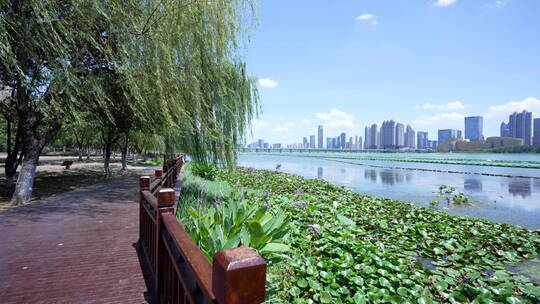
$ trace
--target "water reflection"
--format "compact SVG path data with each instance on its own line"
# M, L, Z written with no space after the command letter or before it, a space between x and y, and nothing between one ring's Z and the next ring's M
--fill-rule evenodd
M369 179L373 182L377 182L377 171L372 169L366 169L364 172L364 177L365 179Z
M481 176L473 174L464 174L409 170L405 169L381 168L372 167L360 164L352 164L320 159L282 156L275 156L241 155L239 163L244 166L265 169L274 170L276 163L281 163L283 172L302 175L307 177L324 179L341 186L345 186L355 191L381 197L386 197L411 202L418 206L429 207L429 202L437 198L434 192L443 184L453 187L458 191L464 191L472 200L475 204L466 208L460 207L452 207L443 211L456 215L464 215L484 218L491 221L515 224L535 229L540 228L540 179L512 178L497 176ZM486 169L482 167L469 166L470 172L476 172L483 173ZM526 172L532 176L540 175L540 169L532 173ZM494 173L515 174L512 170ZM409 168L416 168L417 164L403 166ZM385 166L396 165L380 162Z
M322 167L318 167L317 172L317 178L319 179L323 179L323 169Z
M514 196L521 196L522 198L526 198L530 196L531 196L532 188L530 179L522 179L518 180L510 181L508 185L508 192Z
M481 192L482 190L482 184L481 180L477 179L468 178L464 180L464 189L468 191L472 191Z
M405 178L403 173L393 171L389 170L383 170L379 171L379 176L383 184L388 185L392 185L399 184L403 182Z

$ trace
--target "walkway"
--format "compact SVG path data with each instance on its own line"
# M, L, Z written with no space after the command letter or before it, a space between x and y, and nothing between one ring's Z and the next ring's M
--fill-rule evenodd
M27 206L16 208L0 213L0 302L5 304L10 303L146 303L150 300L145 278L148 272L143 273L136 247L138 236L138 175L129 175L123 177L82 188L39 201Z

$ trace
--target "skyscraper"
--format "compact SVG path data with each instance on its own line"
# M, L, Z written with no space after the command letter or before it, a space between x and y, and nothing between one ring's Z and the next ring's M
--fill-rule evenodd
M378 128L377 124L372 124L370 128L370 136L369 134L370 139L369 144L369 149L378 149L379 147L378 132Z
M504 122L502 122L500 126L500 136L503 137L511 137L511 135L509 129L509 124L507 124Z
M307 137L303 137L303 148L307 148L309 147L309 143Z
M318 127L318 144L317 142L318 146L316 146L320 149L324 148L323 147L323 127L324 126L320 125Z
M327 149L332 149L333 147L332 142L332 138L328 137L327 136L326 141L327 141L326 146Z
M417 148L420 149L424 149L429 148L428 145L428 132L420 131L418 131L417 134Z
M309 148L315 148L315 135L311 135L310 138L309 144Z
M364 149L371 149L370 144L370 127L365 127L364 144Z
M533 145L536 146L540 146L540 118L537 118L533 120Z
M509 116L509 123L508 125L510 137L523 139L524 145L531 145L531 133L532 113L524 110L520 113L515 112Z
M400 123L396 123L396 129L395 133L396 139L395 144L397 149L403 148L405 145L405 136L404 131L405 133L405 128L404 124Z
M344 149L346 148L346 133L344 132L343 131L340 135L340 146L343 150Z
M444 144L447 140L451 139L460 138L461 134L461 132L460 130L450 129L441 129L439 130L438 131L438 144Z
M396 123L392 120L388 121L386 121L382 123L381 130L381 148L384 149L395 149L396 147Z
M483 117L481 116L473 116L469 117L465 117L465 139L469 139L471 141L480 141L484 139L483 132Z
M413 149L416 147L416 143L415 132L411 126L409 125L407 125L405 135L405 147Z

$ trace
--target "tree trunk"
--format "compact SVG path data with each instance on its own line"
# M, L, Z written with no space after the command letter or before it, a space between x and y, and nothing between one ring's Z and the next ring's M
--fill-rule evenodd
M19 121L19 129L21 140L21 148L23 156L21 170L18 176L16 186L11 201L12 204L17 205L23 204L31 199L36 169L40 155L44 146L50 142L56 135L60 129L62 122L60 113L57 113L52 120L44 121L44 114L36 111L31 110L27 107L28 103L28 96L22 94L18 96L21 100L18 111ZM39 131L41 126L42 132Z
M90 156L91 150L90 152L90 147L89 144L86 148L86 159L89 160L90 160Z
M84 147L80 146L78 148L78 161L82 161L83 159L83 148Z
M122 158L122 170L127 170L127 164L129 145L129 133L126 133L124 142L121 148Z
M112 144L108 143L105 144L104 155L104 177L107 178L110 176L110 162L111 154Z
M19 154L20 146L20 131L18 130L16 131L15 142L12 148L11 135L11 121L7 119L7 155L4 168L5 173L7 182L6 181L6 186L9 188L13 187L13 183L15 174L16 174L17 168L21 163L22 159L22 154Z
M27 149L28 152L26 153L22 162L21 169L17 180L16 187L11 200L11 204L16 205L20 205L30 200L31 199L35 177L36 170L39 158L40 146L35 146Z

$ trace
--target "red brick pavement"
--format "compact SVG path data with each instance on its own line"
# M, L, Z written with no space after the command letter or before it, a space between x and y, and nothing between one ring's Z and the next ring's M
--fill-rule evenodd
M24 206L0 213L0 303L150 303L150 293L145 282L148 271L141 270L141 259L136 248L138 236L138 175L129 175L65 193Z

